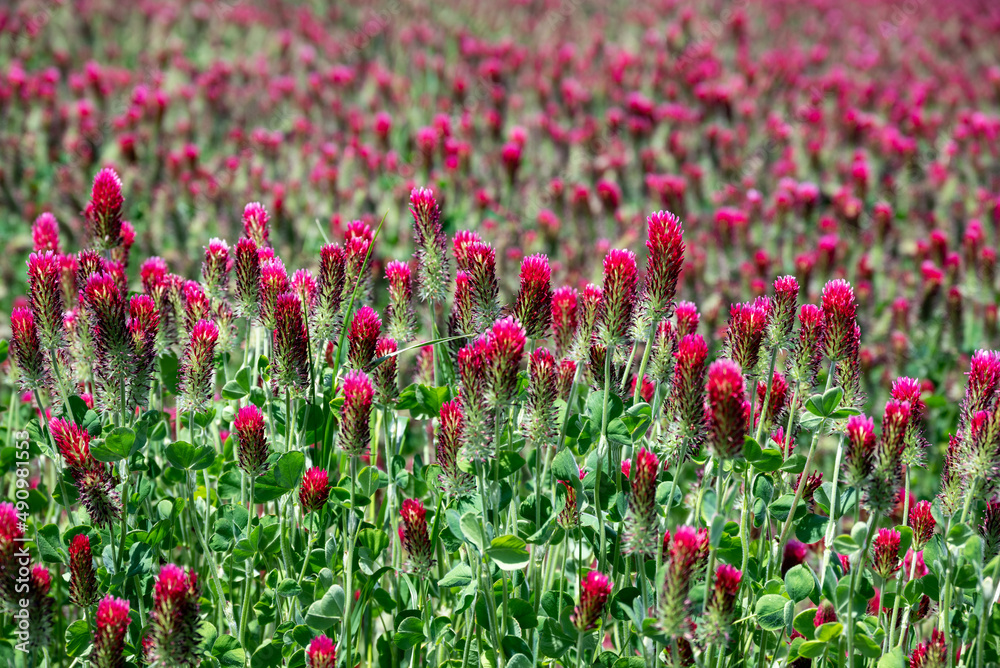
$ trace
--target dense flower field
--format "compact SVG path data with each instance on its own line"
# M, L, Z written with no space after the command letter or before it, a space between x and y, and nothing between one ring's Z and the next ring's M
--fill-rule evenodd
M0 663L18 668L439 666L945 668L997 665L1000 642L1000 372L996 266L1000 232L1000 62L995 51L1000 15L973 2L838 2L590 3L576 0L428 3L394 0L362 9L276 1L118 3L65 0L0 8L0 236L9 248L0 264L4 339L0 344Z

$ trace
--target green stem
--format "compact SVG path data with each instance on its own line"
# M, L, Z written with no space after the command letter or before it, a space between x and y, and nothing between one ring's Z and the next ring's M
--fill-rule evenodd
M600 499L601 476L602 472L604 455L601 448L610 450L610 444L607 438L607 432L610 404L609 400L611 385L611 360L613 353L612 344L606 347L605 362L604 390L602 412L601 434L597 451L597 464L594 489L595 501L595 511L599 527L599 571L603 573L605 569L606 547L606 530L603 518Z
M250 597L250 592L252 581L253 564L251 558L246 560L245 565L246 573L244 583L244 592L241 610L239 633L239 639L242 646L246 649L246 631L249 619ZM250 475L248 484L249 492L247 500L247 536L251 535L250 534L252 523L252 514L255 478Z
M859 554L857 564L852 566L848 595L847 623L845 625L847 640L848 666L854 668L854 626L853 599L859 574L864 568L873 532L872 530L876 516L871 513L866 521L865 528L866 533L863 548Z
M889 620L890 624L882 652L887 652L892 645L895 629L903 585L902 577L903 571L901 568L897 575L896 582L896 588L893 607ZM910 482L909 465L904 468L904 503L903 526L908 526L908 505ZM911 573L908 579L912 580L913 576L912 570L917 560L915 554L911 562Z

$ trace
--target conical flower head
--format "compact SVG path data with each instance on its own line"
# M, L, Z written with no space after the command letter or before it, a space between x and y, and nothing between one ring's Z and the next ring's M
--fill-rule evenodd
M486 397L490 387L490 370L492 366L492 356L494 351L488 336L483 335L459 350L457 362L462 396L473 399L463 403L464 413L464 424L462 440L463 458L472 461L488 461L493 455L493 421L496 407L487 401L481 401L480 397Z
M129 602L124 599L118 599L109 595L100 601L97 611L93 646L93 650L90 658L91 665L95 668L122 668L126 665L124 655L127 628L131 621L129 614Z
M850 486L857 487L865 484L873 471L876 440L874 433L874 424L872 418L861 415L856 415L848 418L845 431L846 437L843 465L845 483Z
M378 339L374 354L375 360L380 360L372 371L376 390L376 400L383 405L388 405L395 401L399 394L397 360L398 345L394 339L384 337Z
M233 430L236 436L237 455L239 468L249 476L256 476L265 472L267 468L268 447L263 413L258 407L252 404L240 408L233 422Z
M376 311L369 306L364 306L357 311L352 321L347 335L348 343L348 363L353 369L364 370L369 369L373 359L377 342L381 332L382 323Z
M901 563L898 555L901 544L901 535L894 529L879 529L875 537L872 548L872 566L874 571L880 575L883 579L887 579L900 568Z
M650 358L650 375L657 383L664 384L669 382L672 378L676 359L675 354L677 350L678 342L677 331L669 320L662 320L657 325L652 343L653 349Z
M659 541L656 495L657 479L660 461L655 454L643 447L636 455L629 469L628 477L631 487L631 492L628 498L628 512L625 522L625 530L622 550L626 554L654 555Z
M214 398L213 383L215 371L215 351L219 336L219 330L213 321L202 319L195 324L183 356L181 376L181 393L184 410L201 410Z
M748 421L749 405L746 399L745 381L739 364L730 359L722 359L713 363L708 370L706 409L708 420L708 432L709 446L713 454L721 460L732 460L741 456Z
M83 608L87 608L97 601L99 596L99 591L89 537L85 534L78 534L72 540L69 548L70 566L70 598L75 605Z
M261 263L258 244L250 237L242 237L236 244L234 254L234 269L236 280L236 311L242 317L253 320L257 318L260 298L261 282Z
M229 246L224 240L213 237L205 248L204 258L202 266L202 277L210 295L217 299L223 296L228 285L229 267Z
M117 480L113 473L103 464L97 464L88 468L73 472L80 500L86 509L93 525L100 528L107 529L120 519L122 511L122 503L120 495L116 488Z
M476 331L483 331L490 325L499 312L499 286L497 278L495 249L491 245L481 242L473 242L466 249L468 272L474 307L474 324Z
M57 254L60 254L59 235L59 230L58 223L54 215L48 212L44 212L37 217L32 225L32 232L33 248L35 252L51 251Z
M660 599L659 626L668 635L672 636L680 632L681 627L687 615L688 601L688 594L695 572L708 556L708 538L707 531L703 529L699 530L688 526L681 526L670 536L664 538L664 550L667 554L665 575Z
M675 356L676 360L669 406L678 426L682 441L690 441L693 446L700 443L703 437L703 429L705 410L704 396L705 392L706 363L708 355L708 348L704 338L697 334L687 334L680 340Z
M922 390L920 381L914 378L900 377L893 381L891 392L892 399L908 403L910 407L910 414L906 429L904 450L902 460L908 466L920 466L924 464L925 458L925 450L928 444L923 435L923 416L925 409L925 405L922 399Z
M762 297L751 302L734 304L730 310L730 319L727 333L726 348L730 357L744 369L748 374L755 375L759 364L763 341L771 315L771 303L769 299Z
M551 320L552 304L551 271L548 258L544 253L526 257L522 262L520 273L520 289L514 307L514 316L524 325L527 335L533 339L544 338L547 334Z
M448 240L442 229L440 221L440 208L432 190L425 188L415 188L410 195L410 209L414 222L414 241L419 269L418 279L419 283L419 296L422 301L442 302L446 297L446 288L449 272L447 252Z
M526 404L527 415L524 424L524 432L527 443L537 448L543 448L552 443L557 431L555 401L557 397L557 375L555 358L547 348L538 348L529 356L528 367L528 398Z
M578 294L576 290L568 286L557 288L553 293L551 304L551 320L554 336L555 349L556 356L564 356L569 350L578 326Z
M526 342L525 330L515 318L509 317L496 321L489 335L489 344L490 348L488 373L489 383L488 397L494 406L507 404L512 401L516 392L518 368L523 355Z
M822 309L824 314L825 328L824 342L826 355L830 360L837 361L845 359L849 355L854 330L856 323L856 303L853 289L847 281L840 279L828 282L825 286L822 295Z
M593 284L588 284L584 289L579 301L579 323L569 355L575 361L579 363L585 360L588 356L601 315L603 297L602 288Z
M463 334L473 334L476 330L476 305L471 278L467 272L461 269L456 272L456 285L452 309L449 319L449 331L452 336L457 336Z
M243 212L242 217L244 232L246 236L254 241L259 248L267 247L269 244L269 214L263 205L258 202L251 202L246 205Z
M161 570L154 587L153 606L150 612L150 641L146 648L145 659L152 665L168 665L182 668L197 665L201 658L197 654L200 638L198 630L200 607L199 601L200 591L197 582L197 575L192 571L187 572L173 564L167 564Z
M798 282L794 276L782 276L775 280L774 287L775 295L771 303L772 311L769 323L768 338L772 345L778 345L788 340L792 332L795 318L799 288Z
M936 521L933 516L930 502L926 501L920 501L910 508L909 517L909 525L913 530L913 549L919 551L930 541L933 536L936 524Z
M460 469L458 465L459 455L461 449L464 429L464 416L461 397L442 404L436 442L437 462L442 470L439 480L445 493L455 497L471 491L473 479L470 474Z
M302 305L298 295L292 292L286 292L279 296L275 305L275 327L272 334L273 359L272 380L276 396L288 391L294 396L300 396L309 385L309 348L308 336L303 317Z
M690 334L696 334L700 321L700 314L695 304L687 301L682 301L677 303L675 310L675 314L677 322L678 336L680 339Z
M347 259L345 249L337 244L326 244L321 248L317 306L313 328L319 341L333 340L340 327L342 318L341 313L347 282L346 265Z
M978 350L973 355L970 361L970 368L959 426L960 430L975 413L988 409L993 403L1000 385L1000 354L995 351L983 350Z
M613 584L610 577L597 571L590 571L580 584L580 600L573 613L571 620L580 633L595 628L602 615L613 588Z
M635 254L628 250L612 249L604 259L604 275L602 308L599 338L607 345L616 344L628 336L632 322L635 306L638 277Z
M468 230L459 230L455 235L453 241L453 251L458 269L467 271L469 270L468 257L468 251L471 244L478 243L482 243L482 238L475 232Z
M15 307L11 314L11 328L12 334L11 353L15 363L20 372L19 380L23 390L28 391L42 388L47 380L47 374L40 342L33 314L29 309L22 307Z
M261 268L258 309L260 324L271 331L276 327L275 310L279 296L288 291L290 284L285 267L279 258L272 258L261 263Z
M369 376L361 370L348 371L343 380L344 403L342 409L339 442L340 446L348 455L359 456L368 453L371 436L370 418L374 393L374 387Z
M300 504L304 513L314 512L322 508L328 500L331 488L327 471L318 467L312 467L304 473L300 488L299 495Z
M389 303L386 311L389 336L397 341L405 342L414 339L417 327L417 319L412 304L412 287L410 266L406 262L393 261L386 265L386 278L389 285Z
M50 420L49 426L53 439L64 460L66 467L73 471L80 471L99 466L99 462L91 455L89 447L90 441L90 435L86 430L72 422L59 418Z
M650 326L669 316L673 308L677 284L684 261L685 248L681 220L675 215L666 211L659 211L647 217L647 239L646 246L648 253L647 268L642 315L645 326Z
M799 334L791 356L789 365L791 376L808 391L815 382L822 359L826 331L824 314L822 309L812 304L804 304L799 311Z
M399 528L399 538L407 557L406 568L407 572L416 573L428 573L435 564L434 553L434 548L430 540L426 518L426 511L422 503L417 499L404 499L400 513L402 522Z
M335 668L337 654L335 645L333 641L325 635L322 634L312 639L306 652L307 662L307 668Z
M89 230L98 251L109 250L119 246L122 221L123 198L122 183L115 171L109 168L104 168L98 172L93 183L91 199L86 208L85 213Z
M147 406L156 357L156 346L160 324L160 317L153 298L148 295L134 295L129 302L129 315L126 325L128 330L133 368L127 385L128 399L126 410L131 413L138 407Z
M61 267L59 259L53 251L31 253L27 261L30 305L38 330L40 340L44 348L51 350L61 347L65 341L63 322L63 294L61 288Z

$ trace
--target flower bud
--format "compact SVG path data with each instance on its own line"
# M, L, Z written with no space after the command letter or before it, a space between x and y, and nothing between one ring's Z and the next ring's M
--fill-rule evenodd
M189 342L185 349L182 362L180 387L183 406L183 410L202 410L213 398L214 394L213 390L215 370L215 350L219 335L218 327L211 321L202 319L197 322L192 330Z
M175 666L185 668L197 665L200 661L198 650L200 635L198 630L200 609L200 589L197 583L197 574L192 571L187 572L173 564L166 564L161 570L154 587L153 604L149 618L148 642L145 648L145 659L151 665Z
M242 216L243 227L245 236L253 240L256 245L261 248L269 246L269 215L263 205L257 202L250 202L245 207Z
M635 254L628 250L612 249L604 259L604 274L603 293L599 338L604 344L610 346L619 342L628 336L632 321L635 304L638 277Z
M259 323L267 329L272 331L276 326L275 310L279 296L288 291L290 285L286 270L280 259L275 258L261 262L258 310Z
M11 353L15 363L20 372L19 382L23 391L40 390L48 380L48 375L45 365L34 317L29 309L22 307L15 307L11 314L11 329L12 333L11 348Z
M336 648L332 640L325 635L322 634L312 639L306 652L307 662L307 668L335 668L337 655Z
M94 563L89 537L85 534L78 534L72 540L69 548L70 566L70 598L74 604L82 608L88 608L98 600L99 592Z
M405 342L414 339L417 327L417 319L412 304L411 270L407 263L396 261L386 264L386 276L389 286L389 303L386 310L389 336L399 342Z
M85 217L96 248L98 251L109 250L119 245L121 232L123 200L122 183L115 171L109 168L103 168L94 178L91 199L85 210Z
M884 580L888 578L900 568L900 560L898 554L901 544L901 535L894 529L879 529L875 537L872 548L872 567Z
M212 238L205 250L204 260L202 266L202 277L210 295L215 299L219 299L223 297L228 286L229 266L229 246L223 239Z
M459 496L472 490L472 476L458 467L458 460L462 442L464 426L464 417L461 397L442 404L436 443L437 461L442 470L439 478L443 491L452 496Z
M422 301L441 302L445 300L449 273L447 250L448 241L440 222L440 208L432 190L425 188L415 188L410 195L410 210L413 217L414 242L419 269L418 278L418 294Z
M751 302L735 304L731 306L729 324L727 333L726 348L729 357L751 376L756 375L759 363L763 340L768 326L771 310L771 301L762 297Z
M309 387L310 369L308 334L304 323L301 301L295 293L287 292L279 296L275 305L275 327L272 333L272 385L276 396L285 391L295 396L300 396Z
M65 341L63 318L63 296L61 288L61 266L58 258L53 251L31 253L27 262L30 306L38 331L39 338L43 347L49 351L62 347Z
M732 460L741 456L748 419L749 405L746 399L745 382L739 365L732 360L722 359L712 363L708 371L706 409L708 414L708 432L709 446L713 454L720 460Z
M59 230L58 223L54 215L48 212L44 212L37 217L32 225L33 251L38 252L52 251L57 254L60 254L59 237Z
M577 301L578 295L576 290L567 286L556 289L553 293L551 304L551 319L553 330L555 350L555 355L560 358L569 351L578 326L578 305Z
M683 268L685 247L683 236L683 229L680 219L672 213L665 211L659 211L647 216L647 236L646 247L648 252L647 269L641 312L642 328L651 326L668 317L673 309L678 279Z
M639 554L645 556L653 556L659 541L656 490L659 465L659 460L655 454L643 447L638 451L630 468L628 477L631 484L631 492L628 498L628 511L625 521L625 532L623 538L622 549L624 554Z
M934 533L936 522L931 511L931 504L927 501L921 501L910 508L909 515L909 524L913 531L913 549L920 551L931 539Z
M361 370L368 370L374 357L376 345L381 332L381 321L376 311L368 306L363 306L354 316L347 334L348 346L348 363L351 368Z
M846 280L838 279L829 282L824 286L822 297L822 309L824 314L825 328L824 344L825 353L830 360L837 361L845 359L849 353L856 324L856 306L854 293L850 284Z

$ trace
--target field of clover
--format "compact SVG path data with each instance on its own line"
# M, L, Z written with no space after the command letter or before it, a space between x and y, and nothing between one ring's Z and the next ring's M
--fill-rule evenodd
M362 8L279 0L174 0L123 6L110 0L29 0L0 11L0 383L0 666L23 668L991 668L1000 664L1000 357L997 256L1000 239L1000 13L969 0L938 4L879 0L589 2L585 0L387 1Z

